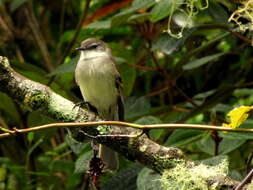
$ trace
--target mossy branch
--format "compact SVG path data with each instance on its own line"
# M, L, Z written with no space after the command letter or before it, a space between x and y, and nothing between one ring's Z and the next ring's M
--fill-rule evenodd
M32 110L30 111L38 111L50 117L58 120L62 122L73 122L71 123L51 124L47 125L47 128L59 126L64 127L68 126L69 127L77 125L80 126L92 126L102 124L103 122L97 122L101 119L97 115L87 110L80 108L76 109L74 103L53 92L49 87L30 80L17 73L10 67L8 59L0 56L0 91L1 91L7 94L15 101L26 106ZM146 135L141 133L142 132L136 124L132 124L121 122L116 122L104 121L105 124L116 125L118 126L112 128L112 135L104 136L107 138L101 138L95 139L100 143L107 145L128 159L133 161L137 161L159 173L163 173L167 169L175 167L179 163L186 162L189 166L193 164L191 161L185 159L184 155L180 149L171 147L165 147L160 145L149 139ZM232 189L231 184L233 186L239 183L225 177L222 179L214 179L215 183L219 183L223 188ZM79 130L91 136L96 136L99 132L96 127L83 127ZM17 129L13 131L12 130L6 131L8 135L15 133L21 132L21 129ZM158 125L147 126L148 127L159 128ZM160 127L164 128L169 127L161 124ZM117 127L123 125L130 127ZM38 128L33 128L33 130L41 130ZM29 129L23 129L26 133ZM119 134L121 135L116 135L117 139L114 134ZM220 129L225 130L225 127ZM131 138L135 136L136 138Z
M75 104L72 102L55 93L48 87L39 83L32 81L17 73L10 67L8 59L0 56L0 91L4 92L10 96L15 101L26 106L32 111L38 111L43 114L62 122L82 122L99 121L100 119L97 115L87 110L80 108L75 108ZM144 134L140 138L131 139L126 136L115 139L112 135L106 138L98 139L99 143L105 144L130 160L135 160L148 167L160 173L166 168L171 167L171 161L174 159L182 159L184 156L181 150L176 148L162 146L152 141ZM138 129L120 128L120 134L127 134L131 135L140 134L140 130ZM81 130L87 134L93 136L99 134L99 131L94 127L86 127ZM119 133L118 127L114 127L111 133Z

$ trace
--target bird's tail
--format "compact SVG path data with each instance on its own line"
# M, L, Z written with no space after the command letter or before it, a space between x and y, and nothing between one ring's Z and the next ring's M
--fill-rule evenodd
M118 154L116 152L104 145L101 145L100 143L99 148L99 156L102 160L105 165L105 169L113 171L116 171L118 169L119 165Z

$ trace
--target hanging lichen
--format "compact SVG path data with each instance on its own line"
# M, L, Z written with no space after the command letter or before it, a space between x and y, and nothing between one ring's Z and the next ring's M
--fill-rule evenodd
M233 12L229 19L229 22L233 21L234 22L240 27L240 30L244 31L248 29L253 30L253 0L242 0L244 1L239 1L236 3L240 2L240 5L237 10ZM242 23L240 19L242 18L245 19L249 21L249 23L245 24Z
M183 32L185 28L190 27L192 24L192 18L201 11L207 8L208 8L209 4L208 0L189 0L181 1L181 3L178 1L177 0L173 0L173 1L170 12L172 12L171 13L168 19L168 25L167 32L172 36L176 38L180 38L183 36ZM180 28L177 32L173 32L173 22L175 17L180 11L181 15L185 17L184 20L184 24L183 24L179 26Z

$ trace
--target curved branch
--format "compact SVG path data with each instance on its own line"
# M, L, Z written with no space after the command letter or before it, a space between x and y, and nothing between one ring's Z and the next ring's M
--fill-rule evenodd
M28 107L33 111L38 111L62 122L77 122L98 121L99 117L87 110L79 108L80 109L74 109L76 105L72 102L53 92L50 88L46 86L28 79L15 72L10 66L7 58L0 56L0 90L6 93L14 100ZM180 159L184 157L182 151L176 148L162 146L148 139L146 135L142 135L141 137L133 140L127 137L123 137L116 139L113 137L103 138L99 143L105 144L121 154L131 160L136 160L154 170L161 173L165 168L171 167L173 159ZM99 131L94 127L81 128L83 132L89 135L94 135L99 134ZM140 129L125 129L120 128L120 134L140 134ZM119 133L119 128L115 127L111 133Z
M98 121L101 119L93 113L87 110L81 108L75 109L75 104L72 102L53 92L50 88L46 86L28 79L15 72L10 66L7 58L0 56L0 91L4 92L10 96L14 100L28 107L33 111L38 111L62 122L83 122ZM81 131L89 136L103 136L103 138L95 138L99 143L104 144L118 152L123 156L130 160L134 161L135 160L161 174L165 170L174 167L179 163L186 162L191 168L194 164L192 161L186 160L181 150L177 148L161 146L148 138L145 134L140 135L141 130L136 128L113 127L110 135L99 135L99 132L96 127L82 127ZM238 182L232 180L226 177L217 177L219 178L208 179L210 186L214 183L217 184L222 188L232 189L233 186L238 185ZM158 127L153 124L154 129ZM130 127L136 126L134 123ZM20 130L16 129L17 134ZM70 123L66 124L70 127ZM87 123L90 125L93 123ZM7 132L11 133L13 132L9 131ZM71 125L76 125L72 123Z

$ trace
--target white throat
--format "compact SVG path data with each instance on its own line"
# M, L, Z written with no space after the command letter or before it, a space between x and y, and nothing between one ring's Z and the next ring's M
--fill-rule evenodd
M85 60L97 58L104 57L108 57L108 53L103 51L104 52L100 51L81 51L80 60Z

